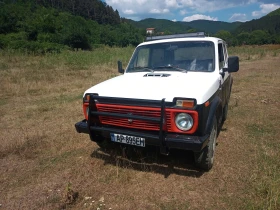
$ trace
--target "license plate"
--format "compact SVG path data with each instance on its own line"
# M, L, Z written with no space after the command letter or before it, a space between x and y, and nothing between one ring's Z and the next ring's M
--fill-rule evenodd
M126 135L119 134L115 134L111 133L110 136L111 134L111 141L125 144L134 145L136 146L145 147L145 138L138 137Z

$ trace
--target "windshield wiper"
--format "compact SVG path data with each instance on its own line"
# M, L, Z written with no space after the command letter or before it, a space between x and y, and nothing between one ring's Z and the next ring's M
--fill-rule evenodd
M187 73L187 70L186 69L182 69L175 66L168 65L166 66L162 66L154 67L154 69L162 69L160 71L165 71L163 69L170 70L168 69L173 69L175 71L184 72L182 73Z
M130 72L142 72L145 71L143 72L149 71L150 72L154 72L154 70L147 67L133 67L135 68L131 68L127 71Z

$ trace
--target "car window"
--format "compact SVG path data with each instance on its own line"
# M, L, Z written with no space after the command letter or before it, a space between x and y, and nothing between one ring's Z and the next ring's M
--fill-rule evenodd
M182 41L180 42L166 42L154 44L148 44L137 48L127 68L127 72L138 72L139 68L136 69L135 67L145 67L151 69L155 71L175 71L179 69L189 71L202 71L209 72L214 71L215 65L214 66L215 56L214 43L210 41ZM142 69L145 71L148 69Z
M148 66L149 57L150 51L148 48L143 48L139 50L138 55L135 59L133 67L144 67Z
M218 46L219 60L219 69L222 69L224 66L225 57L224 56L223 46L222 43L219 43Z
M228 60L228 56L226 44L224 42L223 46L224 58L225 62Z

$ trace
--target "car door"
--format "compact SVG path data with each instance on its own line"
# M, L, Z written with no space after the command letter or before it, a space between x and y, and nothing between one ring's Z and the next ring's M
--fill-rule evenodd
M228 56L226 44L224 41L219 41L218 45L219 61L220 82L221 96L223 107L228 102L230 91L231 81L231 77L229 73L223 71L223 68L226 68L228 65Z

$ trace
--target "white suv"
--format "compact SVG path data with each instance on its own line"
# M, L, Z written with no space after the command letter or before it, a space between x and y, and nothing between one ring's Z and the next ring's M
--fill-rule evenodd
M103 82L90 88L84 93L83 102L84 120L75 124L77 132L89 134L91 140L97 142L99 146L103 146L106 141L122 144L132 145L136 147L144 147L148 145L154 145L160 147L161 153L167 155L172 148L193 151L195 156L195 162L198 167L205 170L211 170L213 163L217 136L221 127L227 116L228 104L233 80L229 72L235 72L239 70L239 58L235 56L228 57L226 43L219 38L207 37L201 32L197 33L148 37L146 42L140 44L135 50L126 69L122 69L122 62L118 62L118 71L124 74Z

